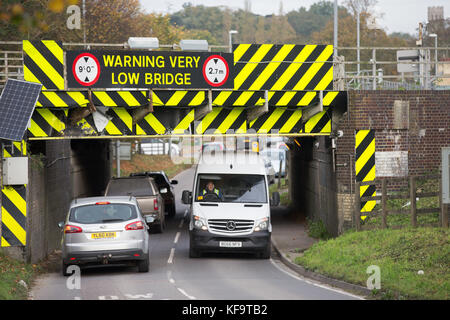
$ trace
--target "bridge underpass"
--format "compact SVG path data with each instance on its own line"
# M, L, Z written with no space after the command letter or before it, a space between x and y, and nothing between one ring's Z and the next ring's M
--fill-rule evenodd
M289 174L291 198L302 213L323 219L331 232L336 234L333 197L332 150L330 137L335 134L335 126L347 109L347 92L332 91L333 68L331 60L332 46L237 45L234 49L236 76L241 83L232 90L100 90L65 90L64 84L55 83L56 76L45 76L45 63L39 65L33 56L35 50L25 51L25 80L43 83L45 88L41 93L23 141L11 144L21 144L24 148L9 152L6 145L2 157L29 156L29 184L20 186L5 186L1 204L8 203L9 190L14 193L21 188L23 196L22 222L8 230L6 220L2 221L2 247L8 247L23 255L26 260L37 261L59 246L60 234L56 224L64 218L71 200L81 196L101 195L112 173L111 141L118 139L138 139L150 137L181 138L218 137L240 137L285 136L291 139ZM27 49L32 46L38 51L49 43L32 43L25 41ZM55 68L62 78L64 68ZM46 63L56 63L53 56Z

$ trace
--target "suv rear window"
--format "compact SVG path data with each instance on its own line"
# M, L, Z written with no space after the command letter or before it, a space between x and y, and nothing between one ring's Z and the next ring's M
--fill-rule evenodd
M92 205L88 205L72 208L69 217L69 221L84 224L94 224L98 223L119 222L131 220L137 218L137 214L136 207L132 205L128 204L124 204L112 203L113 204Z
M149 174L149 176L150 176L154 179L155 183L159 186L167 186L167 182L165 178L162 174Z
M124 196L131 195L137 197L147 196L151 196L155 195L151 186L149 178L128 178L126 179L119 179L111 180L109 185L107 189L107 196L121 196L126 195Z

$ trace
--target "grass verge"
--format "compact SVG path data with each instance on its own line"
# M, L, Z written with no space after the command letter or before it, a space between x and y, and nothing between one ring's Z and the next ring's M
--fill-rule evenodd
M0 251L0 300L24 300L28 298L28 289L30 286L32 281L40 271L39 265L32 265L24 263L7 256ZM25 282L26 286L20 284Z
M155 155L133 154L131 160L121 160L120 166L121 172L121 176L127 176L131 173L147 171L165 171L169 178L173 178L177 174L182 171L192 166L191 164L175 164L168 155ZM116 164L113 160L113 175L117 174L116 173Z
M289 195L287 183L286 179L284 178L281 179L280 188L278 188L278 178L275 178L275 183L269 186L269 192L270 196L275 191L279 192L280 196L280 205L285 206L290 206L291 202L289 198Z
M374 291L374 298L381 299L449 299L450 287L450 233L448 229L435 228L399 229L373 230L357 232L350 231L337 238L316 243L301 256L295 259L296 263L308 269L328 276L337 279L364 286L370 274L366 274L367 266L376 265L380 267L381 275L381 289ZM419 270L423 270L423 274L418 274Z

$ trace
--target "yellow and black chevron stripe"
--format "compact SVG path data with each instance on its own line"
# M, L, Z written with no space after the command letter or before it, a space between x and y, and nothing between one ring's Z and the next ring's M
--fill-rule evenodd
M332 56L333 52L333 46L329 45L300 45L288 44L284 45L264 44L239 44L234 46L235 78L235 86L234 90L248 90L252 91L265 90L277 91L284 90L302 91L303 90L311 91L332 90L333 70Z
M93 91L92 97L94 105L98 106L131 108L143 106L148 104L148 91ZM153 98L154 106L181 107L194 107L203 105L207 103L207 93L204 91L173 91L154 91ZM88 104L87 91L43 91L40 95L36 106L46 108L86 107ZM212 91L213 106L237 107L256 106L265 104L264 91L250 92L252 91ZM291 107L302 106L307 106L316 103L318 99L318 93L314 91L269 91L268 96L269 100L268 103L272 106L287 106ZM346 104L346 92L332 91L324 92L323 102L324 106L332 106L342 103Z
M50 90L54 89L63 90L65 89L64 73L64 52L61 43L52 40L32 41L24 40L22 44L23 45L24 61L24 80L32 82L40 83L43 85L42 90Z
M356 181L360 182L373 181L375 180L375 130L357 130L355 133L355 167ZM360 197L369 197L376 196L376 185L365 185L360 187ZM370 199L370 201L361 201L361 212L371 212L376 205L376 201ZM362 216L363 221L366 217Z
M248 123L247 118L247 112L245 107L235 107L231 108L221 107L213 107L212 111L198 121L194 121L196 108L181 110L175 114L172 110L168 110L163 107L156 107L154 112L147 115L136 123L133 123L132 110L125 108L109 108L105 115L111 119L101 133L97 131L92 114L88 115L74 126L69 124L71 111L67 108L63 109L35 109L31 121L31 125L27 130L28 138L33 138L75 136L120 136L161 135L169 133L176 134L224 134L231 131L235 134L265 134L269 133L282 134L314 134L327 135L331 133L331 108L325 107L324 111L318 113L305 122L302 119L302 108L270 107L268 112Z
M26 214L27 210L26 205L26 185L19 185L15 186L4 186L2 189L1 199L2 203L1 214L1 235L0 246L2 247L17 246L25 246L26 242ZM3 158L27 156L27 145L25 141L18 141L4 146L3 151Z
M292 109L284 107L277 107L275 108L270 108L269 112L252 121L249 125L249 129L253 130L253 132L265 134L266 133L277 132L281 134L295 133L326 134L331 133L331 115L328 107L323 111L318 113L306 121L307 122L302 121L302 108Z
M12 144L6 145L3 149L3 158L11 157L15 157L26 156L27 154L27 146L26 142L23 140L21 141L17 141L10 143Z
M26 198L26 185L19 185L17 186L4 186L2 190L2 208L1 223L2 221L1 230L1 247L18 246L26 246L26 215L27 211Z

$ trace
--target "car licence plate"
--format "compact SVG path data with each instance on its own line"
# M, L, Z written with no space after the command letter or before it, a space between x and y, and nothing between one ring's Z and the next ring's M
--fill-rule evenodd
M116 232L101 232L99 233L92 233L91 235L91 239L114 239L116 236Z
M234 241L220 241L219 244L220 247L237 248L243 247L242 246L242 242Z

